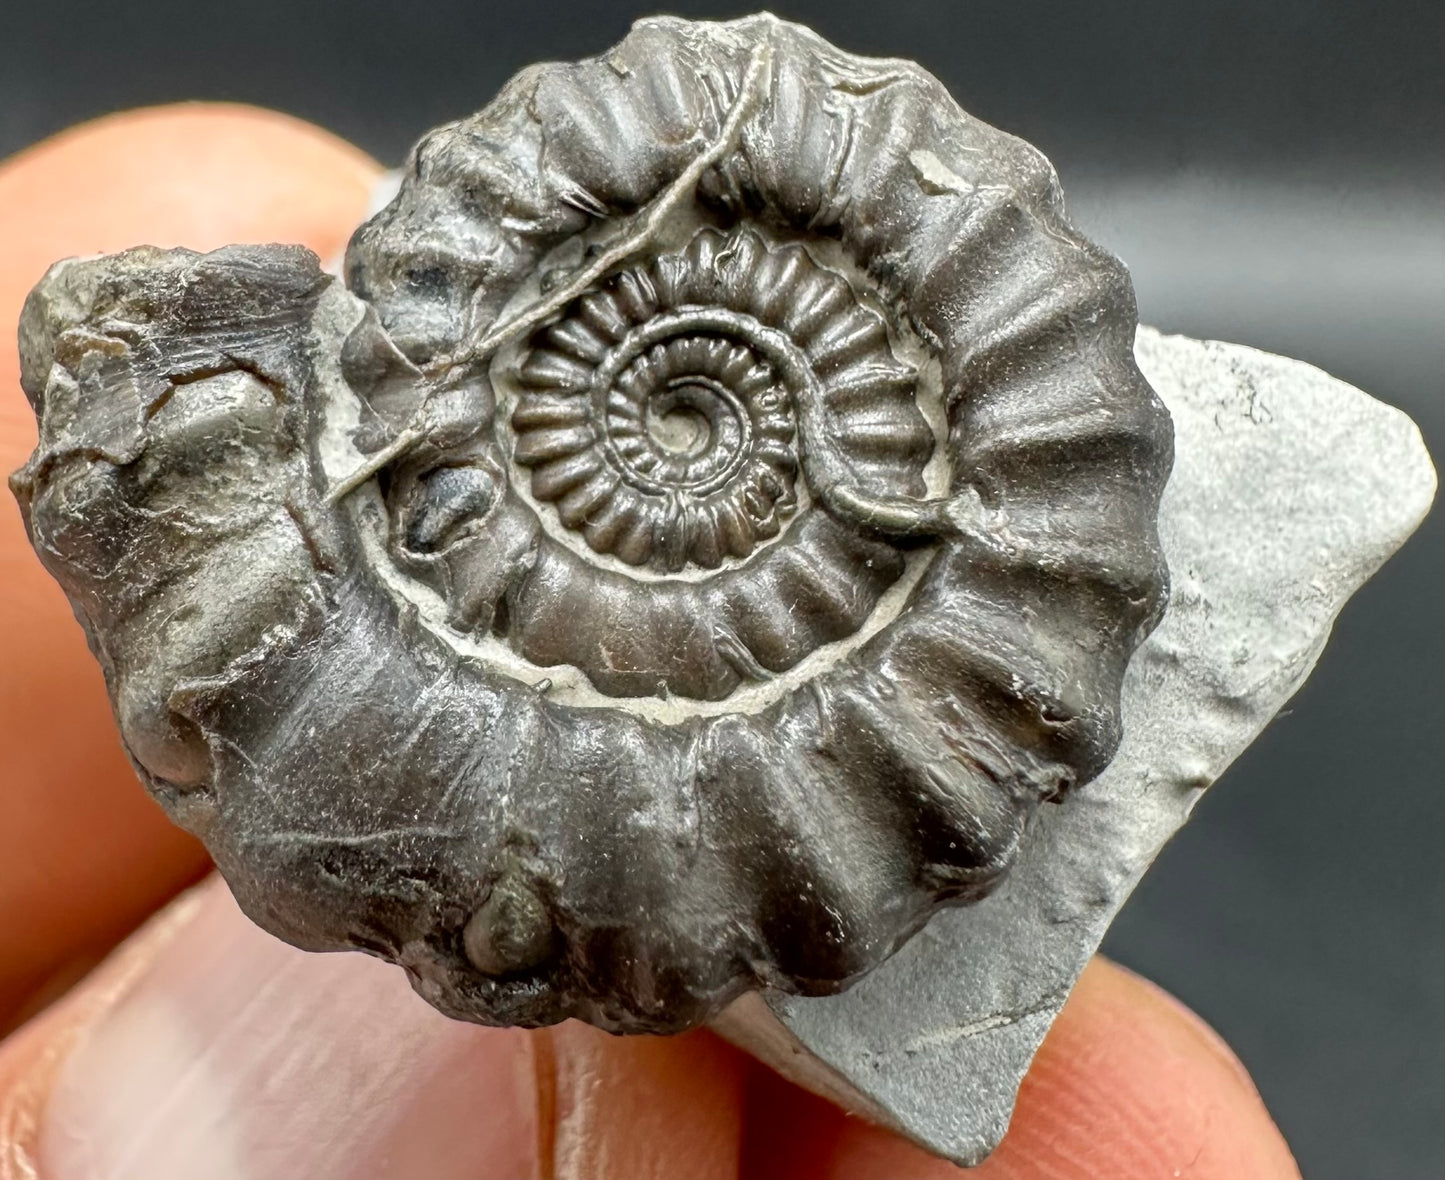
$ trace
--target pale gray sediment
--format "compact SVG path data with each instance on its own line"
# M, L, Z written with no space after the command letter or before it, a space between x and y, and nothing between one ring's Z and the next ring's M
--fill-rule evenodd
M1021 1078L1077 978L1139 878L1197 801L1307 679L1345 602L1412 533L1432 503L1437 479L1418 430L1405 414L1305 363L1237 345L1167 336L1141 326L1135 348L1141 368L1172 414L1176 439L1175 467L1161 504L1160 532L1171 571L1171 601L1163 621L1130 662L1123 689L1124 739L1110 767L1066 802L1037 812L1010 876L991 896L972 906L942 911L902 950L843 995L819 998L750 994L714 1025L802 1083L964 1165L977 1163L997 1145L1008 1125Z

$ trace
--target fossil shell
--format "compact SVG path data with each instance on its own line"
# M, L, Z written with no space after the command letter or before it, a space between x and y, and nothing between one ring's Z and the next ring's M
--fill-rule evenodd
M450 1015L528 1025L577 1016L618 1031L670 1031L698 1023L748 987L835 992L890 954L941 905L979 899L1004 876L1034 810L1098 774L1118 745L1120 678L1167 593L1154 521L1171 454L1170 422L1131 358L1135 311L1125 270L1068 226L1054 173L1034 149L969 117L916 65L844 55L801 27L758 16L722 25L651 19L600 59L524 70L481 114L430 133L413 152L399 195L352 240L343 286L297 247L234 247L208 255L146 249L58 265L30 297L21 330L24 382L42 424L37 453L13 481L38 552L68 591L106 672L126 744L149 788L178 821L203 836L245 910L277 935L311 949L359 948L401 963L422 995Z

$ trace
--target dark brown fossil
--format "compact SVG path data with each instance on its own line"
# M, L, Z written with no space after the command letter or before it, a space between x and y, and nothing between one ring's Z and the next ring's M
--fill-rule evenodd
M234 247L208 255L149 249L57 265L31 296L20 327L24 385L41 421L40 446L13 482L38 552L68 592L104 669L136 769L170 814L204 839L248 915L303 948L360 948L402 964L421 995L450 1015L492 1023L539 1024L575 1016L624 1032L692 1026L748 987L838 991L891 953L941 905L979 899L1005 875L1032 812L1100 772L1119 743L1119 685L1130 654L1159 617L1167 588L1154 522L1172 451L1169 419L1133 364L1134 306L1126 271L1067 224L1054 171L1034 149L960 112L938 82L913 64L848 56L801 28L759 16L723 25L650 19L602 58L525 70L481 113L424 137L395 199L352 239L343 285L299 247Z

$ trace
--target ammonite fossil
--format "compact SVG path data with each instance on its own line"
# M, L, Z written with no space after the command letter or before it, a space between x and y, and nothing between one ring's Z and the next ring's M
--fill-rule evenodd
M1169 420L1132 361L1135 308L1124 268L1070 228L1052 168L1032 148L968 116L916 65L848 56L800 27L762 16L720 25L649 19L599 59L525 70L482 112L424 137L392 202L354 235L342 283L300 247L234 247L206 255L148 249L57 265L31 296L21 328L24 383L42 423L37 453L14 480L37 550L69 593L106 673L125 741L147 786L179 822L202 836L248 914L303 948L359 948L400 963L429 1002L467 1020L536 1025L575 1015L616 1031L668 1031L695 1024L749 987L836 992L890 954L942 905L979 899L1002 879L1038 805L1062 800L1106 766L1119 739L1119 681L1167 593L1154 522L1172 451Z

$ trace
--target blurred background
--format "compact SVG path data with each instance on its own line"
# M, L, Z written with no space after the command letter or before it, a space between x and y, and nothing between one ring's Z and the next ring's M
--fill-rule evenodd
M1143 320L1166 330L1239 342L1308 360L1413 415L1437 458L1445 452L1445 16L1439 0L1151 0L1089 5L1033 0L779 0L771 6L851 51L916 59L940 77L969 112L1034 142L1056 163L1077 224L1131 265ZM1445 609L1445 528L1438 508L1408 547L1347 607L1314 678L1204 801L1137 892L1105 943L1109 954L1175 992L1221 1031L1247 1064L1308 1177L1383 1178L1445 1176ZM119 108L191 98L240 100L278 108L325 126L395 166L422 130L482 107L512 72L536 60L577 58L607 49L648 6L609 0L390 0L329 4L279 0L169 0L138 3L3 0L0 13L0 157L75 123ZM749 6L674 2L659 9L695 17L741 15Z

